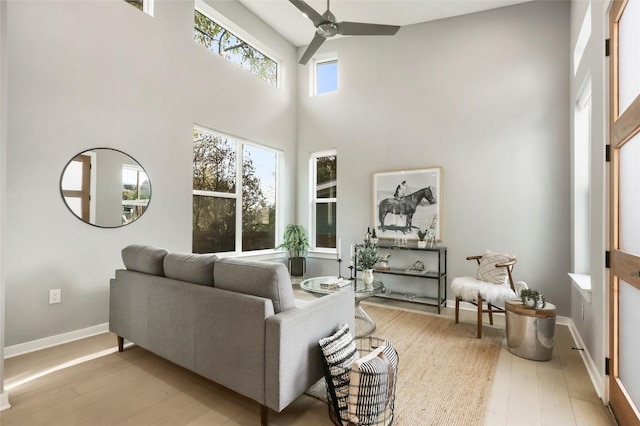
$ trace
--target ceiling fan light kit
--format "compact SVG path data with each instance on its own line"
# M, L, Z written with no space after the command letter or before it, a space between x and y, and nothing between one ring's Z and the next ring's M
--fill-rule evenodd
M401 26L352 22L338 22L329 7L329 0L327 0L327 10L321 15L302 0L288 0L307 17L311 20L316 28L316 34L298 63L305 65L326 39L335 36L336 34L345 35L365 35L374 36L387 35L395 35Z

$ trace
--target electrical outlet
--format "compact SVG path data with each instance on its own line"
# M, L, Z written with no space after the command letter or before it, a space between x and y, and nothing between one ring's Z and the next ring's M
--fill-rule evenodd
M49 291L49 304L56 304L61 302L61 289L54 289Z

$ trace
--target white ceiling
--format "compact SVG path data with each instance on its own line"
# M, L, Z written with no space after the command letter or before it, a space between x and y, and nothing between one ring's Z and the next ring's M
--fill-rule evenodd
M331 0L330 9L338 21L346 21L396 25L407 25L477 12L481 11L525 2L531 0ZM241 3L296 46L303 46L308 45L314 35L315 29L311 21L287 0L239 0ZM327 5L326 0L305 0L309 5L321 14L326 10Z

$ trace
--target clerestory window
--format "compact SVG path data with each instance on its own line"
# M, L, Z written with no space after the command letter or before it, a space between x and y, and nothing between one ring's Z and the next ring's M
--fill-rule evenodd
M196 8L194 16L194 40L211 51L220 55L239 65L244 69L259 77L274 86L278 86L278 63L215 21L203 11Z
M327 151L312 154L310 162L310 169L312 196L312 247L317 249L332 248L336 248L336 219L337 197L337 156L335 151Z
M153 16L153 0L124 0L128 3L138 9L152 16Z
M243 252L275 248L277 215L277 180L280 156L279 152L216 132L201 128L194 128L193 137L193 230L192 252L197 253Z

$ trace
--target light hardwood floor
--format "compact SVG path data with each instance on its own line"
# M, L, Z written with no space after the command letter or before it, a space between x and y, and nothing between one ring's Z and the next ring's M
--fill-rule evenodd
M135 346L117 354L115 335L106 334L5 360L5 387L9 392L12 408L0 413L1 426L75 425L259 425L259 405ZM571 348L574 344L566 327L558 325L553 359L548 362L528 361L510 354L503 344L486 411L485 425L611 425L615 424L594 391L579 354ZM271 425L330 425L325 404L304 394L281 413L271 413ZM432 315L426 307L375 299L369 301L397 309L406 309ZM473 321L473 313L464 312L462 321ZM446 308L442 315L453 319L452 309Z

